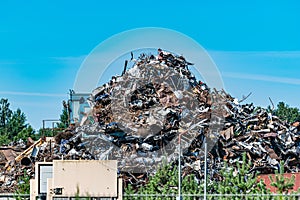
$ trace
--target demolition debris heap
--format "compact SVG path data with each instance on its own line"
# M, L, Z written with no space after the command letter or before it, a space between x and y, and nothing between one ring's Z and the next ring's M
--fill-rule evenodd
M88 100L91 110L77 126L72 126L57 135L54 143L43 139L35 143L13 161L7 162L0 176L1 191L10 191L18 185L17 181L27 167L27 175L34 176L32 162L39 161L51 161L55 159L117 159L119 169L126 182L137 185L147 182L147 176L156 171L156 167L163 159L169 162L176 161L178 154L178 134L182 135L181 143L183 156L182 169L184 174L195 173L197 178L202 179L204 175L204 162L203 143L207 142L210 150L207 161L208 165L208 170L212 177L218 177L219 170L224 166L224 160L236 168L236 161L241 161L243 152L247 155L248 159L252 161L253 167L250 172L271 173L278 168L280 159L284 161L286 170L290 172L299 172L300 142L300 128L298 124L293 126L281 120L264 109L254 107L253 103L243 105L224 91L217 91L208 87L205 83L196 80L195 76L189 70L190 63L183 57L159 50L158 56L141 54L137 60L132 59L133 67L127 70L127 60L122 75L112 77L110 81L102 86L95 89ZM147 171L146 175L140 174Z

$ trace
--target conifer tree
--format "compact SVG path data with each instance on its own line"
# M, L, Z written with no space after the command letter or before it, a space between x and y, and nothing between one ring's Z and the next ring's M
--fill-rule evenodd
M266 188L265 184L261 181L257 181L257 174L255 174L249 173L252 164L251 161L246 162L246 154L244 153L242 158L242 162L241 164L238 160L236 163L237 169L236 167L237 171L233 170L236 168L229 167L227 163L225 161L225 166L220 172L220 173L223 178L221 181L216 184L216 190L218 194L237 194L235 198L229 197L223 199L245 199L247 194L266 194L270 192L266 189ZM255 199L260 199L260 197L256 197L258 198L252 198ZM245 197L239 196L243 195L244 193Z
M269 177L271 181L271 186L273 186L276 188L276 192L279 194L287 194L289 189L293 189L295 181L295 177L294 175L290 178L284 177L284 165L283 161L280 162L280 166L279 173L277 169L275 172L275 179L270 175ZM283 199L282 195L281 197L280 195L280 199Z

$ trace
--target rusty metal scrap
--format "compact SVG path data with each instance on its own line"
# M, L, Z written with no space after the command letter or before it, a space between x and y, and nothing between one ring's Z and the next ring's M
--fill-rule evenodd
M182 136L182 142L184 147L182 167L184 176L193 172L199 180L204 177L204 161L203 144L205 140L214 144L207 158L209 174L216 180L220 179L218 172L224 165L224 160L234 167L237 161L241 161L244 151L253 164L251 172L270 173L277 169L280 160L284 160L286 166L290 172L300 172L300 123L288 124L265 110L261 108L257 108L252 104L242 104L224 91L217 91L208 87L205 83L198 81L187 67L192 64L183 57L160 50L158 56L142 54L137 60L133 59L129 62L135 62L132 68L125 70L121 76L113 76L109 82L93 90L88 101L91 109L78 127L73 126L58 134L52 142L38 141L16 158L12 169L1 172L0 177L1 191L5 191L13 185L17 185L16 179L22 172L23 167L29 169L29 175L34 176L32 162L26 166L20 164L20 158L29 157L33 161L50 161L54 159L115 159L119 160L118 167L125 182L138 186L147 182L149 174L155 173L157 164L164 159L161 155L163 150L169 153L166 161L176 163L177 143L171 143L179 134L185 131L189 133ZM221 125L221 129L214 133L210 129L215 125ZM141 168L141 173L130 173L133 168ZM34 151L34 147L38 147L38 151ZM217 124L212 124L213 120Z

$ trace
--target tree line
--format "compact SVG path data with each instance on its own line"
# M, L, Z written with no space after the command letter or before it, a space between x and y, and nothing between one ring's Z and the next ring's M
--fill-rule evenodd
M28 122L26 116L24 112L23 113L19 107L14 111L10 108L10 104L8 100L9 99L1 98L0 103L0 146L18 142L20 140L26 141L28 137L30 137L35 140L39 139L42 136L52 136L55 134L52 129L44 129L34 130L32 126ZM65 107L60 116L60 122L58 125L59 128L66 128L68 124L67 120L68 118L68 114Z

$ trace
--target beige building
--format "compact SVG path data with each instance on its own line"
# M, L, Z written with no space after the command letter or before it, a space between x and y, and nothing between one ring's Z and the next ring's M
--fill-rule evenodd
M36 170L35 179L30 180L30 189L31 199L65 199L79 197L88 197L106 200L122 200L122 180L117 178L117 161L111 160L55 160L52 162L37 162L35 165L35 172Z

